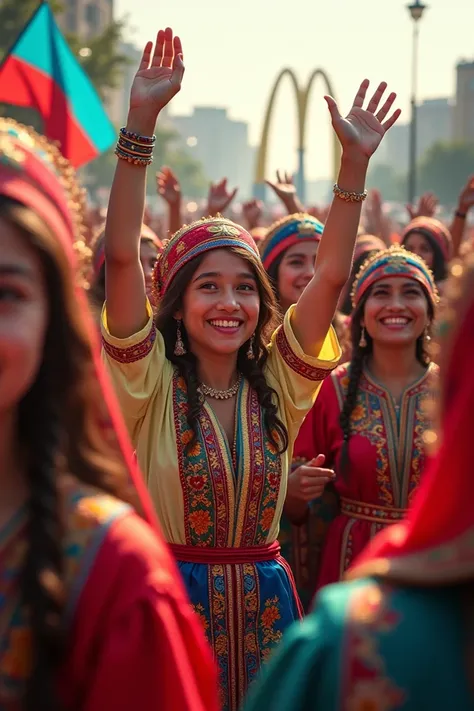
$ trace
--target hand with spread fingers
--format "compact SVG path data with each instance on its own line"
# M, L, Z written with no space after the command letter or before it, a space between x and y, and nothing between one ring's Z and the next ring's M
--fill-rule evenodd
M430 217L434 217L436 213L439 201L435 194L430 192L427 192L422 194L416 207L407 203L406 208L411 220L421 216Z
M134 79L131 90L130 105L130 111L146 111L157 117L159 113L180 90L184 72L183 54L180 37L173 36L173 31L169 28L158 32L155 48L152 54L153 42L148 42L145 47L139 69Z
M165 201L170 206L175 205L181 201L181 188L178 179L172 170L168 166L163 166L160 171L156 173L157 192Z
M300 466L289 475L287 496L299 501L309 502L321 496L327 483L335 478L335 472L331 469L323 468L326 456L321 454L305 464Z
M251 230L259 226L263 213L263 204L260 200L252 199L243 203L242 204L242 213L247 223L247 228Z
M208 196L208 207L207 209L208 215L213 216L223 212L230 204L237 194L238 188L236 188L232 191L228 190L227 185L227 178L223 178L220 182L210 184Z
M334 99L329 96L324 96L330 112L333 127L341 144L344 153L349 154L355 158L359 157L367 161L375 152L385 134L396 121L401 114L401 110L397 109L387 118L392 108L397 95L392 91L379 109L379 106L387 86L385 82L381 82L364 110L363 108L369 86L369 80L365 79L361 84L357 93L352 107L349 113L345 118L341 115Z
M276 183L268 180L264 181L273 191L287 209L290 214L305 211L297 195L296 189L294 182L293 176L286 172L276 171Z

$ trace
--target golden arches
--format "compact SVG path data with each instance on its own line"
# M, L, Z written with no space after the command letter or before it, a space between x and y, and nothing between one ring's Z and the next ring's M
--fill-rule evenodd
M327 93L334 97L333 87L328 76L324 70L318 68L313 71L305 88L300 87L296 76L292 69L284 68L277 77L272 89L268 102L263 124L260 144L257 157L255 180L256 184L263 184L265 180L268 148L268 142L272 117L274 109L275 100L281 84L285 77L288 76L294 89L297 107L298 127L298 149L300 156L304 153L306 145L306 137L307 119L309 100L313 85L317 78L321 77L325 84ZM334 134L333 153L333 167L334 179L336 179L340 164L341 150L338 138Z

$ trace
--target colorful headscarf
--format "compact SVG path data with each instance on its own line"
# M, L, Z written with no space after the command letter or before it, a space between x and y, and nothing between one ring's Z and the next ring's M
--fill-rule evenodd
M8 197L28 207L38 215L56 238L59 246L63 249L71 270L71 279L76 281L77 317L82 319L92 345L95 371L99 391L102 395L101 404L106 409L97 414L99 427L105 415L113 428L117 446L117 456L123 461L126 477L118 483L125 500L132 501L137 512L151 524L158 527L150 499L136 465L117 401L101 360L96 334L96 328L89 309L81 278L77 278L77 245L82 241L82 193L75 178L74 171L67 161L59 154L58 149L32 130L12 121L0 118L0 195Z
M164 243L164 247L156 262L153 275L153 290L157 303L163 298L176 275L190 260L211 250L229 247L240 247L260 259L259 253L253 237L242 227L228 219L219 216L203 218L183 227L168 241Z
M429 242L436 244L439 248L445 260L449 261L452 255L452 240L450 232L445 225L438 220L430 217L421 216L414 219L407 225L402 234L401 242L404 244L411 233L419 233L426 237Z
M399 582L418 585L446 585L474 579L474 479L472 475L472 414L474 410L474 373L472 365L472 354L474 350L474 252L459 260L451 266L449 279L446 286L446 303L440 320L438 345L441 363L442 410L440 414L440 433L426 433L425 440L433 449L432 458L412 507L404 521L390 527L375 537L350 571L347 577L354 578L374 575Z
M364 263L355 278L351 295L353 308L357 306L363 296L374 283L386 278L402 276L416 280L423 286L427 296L434 307L439 300L438 291L434 281L434 277L423 259L405 249L403 246L394 245L389 248L375 254Z
M260 245L260 251L264 267L268 271L276 259L280 255L289 248L300 241L320 241L324 226L319 220L307 213L297 213L287 216L279 220L269 227L265 238Z

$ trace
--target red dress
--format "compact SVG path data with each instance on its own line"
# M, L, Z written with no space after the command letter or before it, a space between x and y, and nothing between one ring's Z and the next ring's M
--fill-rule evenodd
M96 490L74 483L68 490L65 503L66 530L64 547L66 598L64 620L67 643L63 665L58 674L58 695L67 711L129 711L133 709L144 711L218 711L216 673L201 627L185 596L180 578L166 546L149 525L127 504ZM10 523L1 540L0 621L2 628L0 663L0 708L17 709L31 668L30 641L27 614L16 595L25 552L25 514L23 510Z
M317 587L337 582L368 542L380 529L402 519L419 485L425 462L423 435L429 424L425 406L427 396L433 395L433 376L437 374L437 366L431 364L421 378L408 388L403 395L398 412L390 394L365 369L360 380L356 405L351 415L351 437L349 441L350 465L347 480L337 471L343 439L339 419L348 384L350 363L338 367L324 383L314 406L302 426L295 448L295 456L308 460L321 453L326 455L326 465L336 470L335 487L340 499L339 513L329 526L326 534L318 577Z

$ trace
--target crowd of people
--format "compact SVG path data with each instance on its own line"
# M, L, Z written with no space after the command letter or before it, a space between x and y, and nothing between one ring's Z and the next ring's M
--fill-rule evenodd
M365 185L370 159L401 113L385 82L370 92L368 79L362 82L346 117L331 97L324 97L343 155L331 205L319 210L304 208L287 174L270 184L288 214L265 225L263 206L254 200L244 205L245 227L231 218L232 192L224 180L211 187L207 214L185 225L179 182L167 166L157 174L157 188L168 206L168 225L157 228L146 211L146 173L153 160L155 126L161 113L180 89L185 69L181 42L168 28L147 44L133 84L127 121L118 137L116 170L106 214L87 208L77 177L58 149L28 127L0 118L0 470L3 474L0 507L0 708L30 711L161 709L176 711L381 710L474 709L474 654L472 640L474 565L474 521L469 496L472 487L469 444L474 396L470 351L474 332L474 251L465 225L474 201L474 180L467 182L449 226L436 219L436 198L425 194L398 232L384 219L378 194L367 197Z

